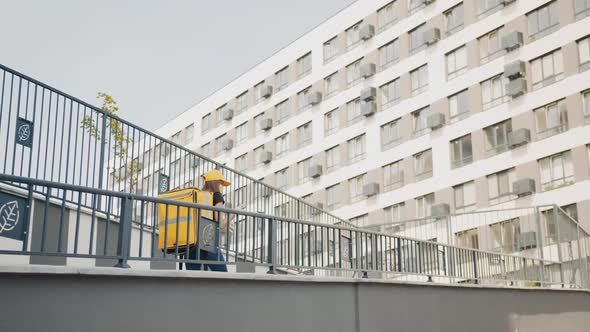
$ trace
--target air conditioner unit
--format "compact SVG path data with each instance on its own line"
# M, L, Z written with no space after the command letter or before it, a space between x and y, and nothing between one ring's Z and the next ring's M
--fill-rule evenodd
M230 150L232 149L234 145L234 141L231 139L227 139L222 142L222 146L223 150Z
M321 92L311 92L307 97L307 104L310 105L315 105L319 104L322 100L322 96Z
M362 77L366 79L366 78L370 77L376 73L376 65L373 63L364 63L366 64L362 64L360 68L360 73Z
M261 190L261 196L265 198L266 198L270 197L272 192L271 188L267 186L263 186L260 190Z
M377 112L377 107L376 102L372 101L368 102L362 102L361 105L361 114L366 117L368 117L372 115Z
M512 186L513 190L513 194L514 194L520 197L529 195L535 193L535 182L534 180L529 178L525 178L525 179L518 180L514 182L513 182Z
M223 119L227 121L231 120L232 119L234 115L234 111L232 109L228 109L223 112Z
M509 52L516 49L520 47L524 44L523 33L518 31L514 31L502 37L501 42L501 44L502 48Z
M364 24L366 25L361 26L359 32L360 38L364 41L366 41L372 38L375 34L375 28L374 26L369 24Z
M375 195L379 193L379 184L374 182L366 184L363 187L363 191L362 191L364 196L371 196Z
M309 167L308 173L310 177L315 178L316 178L322 175L322 171L323 171L322 165L317 164Z
M449 204L445 203L441 203L439 204L433 205L431 208L431 216L435 218L439 218L444 217L450 215L450 208Z
M272 95L273 91L273 87L269 85L266 85L261 88L261 96L264 98L268 98Z
M536 232L532 231L528 231L530 232L525 232L518 235L516 239L517 245L518 250L520 251L528 249L536 248L537 247L536 240Z
M264 119L260 120L260 125L261 129L266 131L271 129L273 125L273 120L269 118Z
M436 28L431 28L431 29L424 31L423 36L424 40L427 45L432 45L439 41L440 39L440 29Z
M525 62L521 61L516 61L511 63L504 66L504 76L511 80L513 80L517 78L524 77L526 72L526 66Z
M373 87L367 87L362 90L360 96L362 101L369 102L367 101L372 101L376 99L377 89Z
M527 92L527 83L525 79L523 78L516 78L518 79L511 80L506 86L506 88L507 94L513 98L515 98Z
M514 148L524 145L530 142L531 141L531 137L530 130L526 128L522 128L515 130L508 133L508 145L511 149Z
M444 114L440 113L435 113L430 115L427 118L427 126L431 129L437 129L445 125L445 118Z
M267 163L271 162L272 158L272 152L268 151L263 151L261 154L260 158L260 162L263 163L267 164Z
M312 215L318 215L322 213L323 209L323 203L319 202L313 204L314 209L312 209Z

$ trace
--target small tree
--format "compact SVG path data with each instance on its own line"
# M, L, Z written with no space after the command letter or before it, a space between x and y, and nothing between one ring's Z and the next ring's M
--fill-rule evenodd
M127 136L123 129L123 125L117 118L116 114L119 110L117 103L111 95L100 91L96 97L101 101L101 110L112 116L107 116L106 125L112 139L112 151L108 151L107 158L112 155L117 159L121 160L121 163L125 163L125 175L130 186L137 184L139 169L138 160L134 159L127 163L128 153L127 145L133 144L133 140ZM81 127L88 132L90 136L101 141L101 129L93 116L90 115L85 117L81 122ZM114 165L112 171L108 170L115 180L115 181L120 182L125 180L121 174L118 174Z

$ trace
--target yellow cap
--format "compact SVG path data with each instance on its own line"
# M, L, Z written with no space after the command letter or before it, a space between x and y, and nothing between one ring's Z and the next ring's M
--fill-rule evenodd
M202 177L203 177L205 182L218 180L221 181L222 185L225 186L229 186L231 183L225 179L219 170L215 169L212 170L203 174Z

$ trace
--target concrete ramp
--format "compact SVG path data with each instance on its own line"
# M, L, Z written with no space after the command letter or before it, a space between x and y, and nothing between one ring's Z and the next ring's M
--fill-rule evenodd
M476 331L505 332L550 331L587 332L590 325L590 293L584 290L495 288L471 286L402 283L364 279L320 279L312 277L177 271L143 271L108 268L88 268L33 266L17 267L0 267L0 331L82 331L86 332L103 331L147 332L152 331L260 332L365 331Z

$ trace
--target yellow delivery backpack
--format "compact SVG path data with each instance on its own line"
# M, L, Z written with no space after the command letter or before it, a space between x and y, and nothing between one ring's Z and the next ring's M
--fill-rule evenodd
M159 246L161 250L169 252L175 251L177 245L182 252L197 244L199 231L199 220L204 217L211 221L213 220L213 211L209 210L201 210L201 216L197 215L199 209L163 204L158 204L158 218ZM157 196L161 198L191 203L195 203L212 206L213 201L213 193L201 190L195 187L189 187L170 191Z

